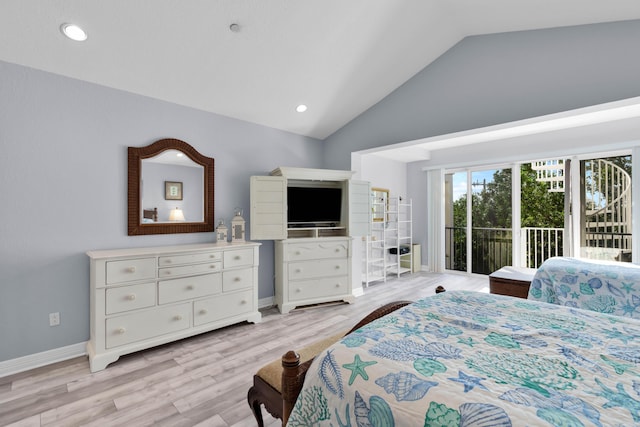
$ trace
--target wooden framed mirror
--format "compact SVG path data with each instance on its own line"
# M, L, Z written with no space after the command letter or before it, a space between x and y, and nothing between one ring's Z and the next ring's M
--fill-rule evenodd
M385 221L385 213L389 207L389 190L387 189L373 187L371 188L372 196L372 220L375 222L381 222Z
M128 235L139 235L208 232L214 232L214 159L201 154L186 142L176 139L162 139L144 147L128 147Z

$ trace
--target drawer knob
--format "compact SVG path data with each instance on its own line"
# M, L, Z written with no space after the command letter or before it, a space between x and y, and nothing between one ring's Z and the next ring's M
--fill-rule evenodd
M134 266L132 266L127 268L127 272L131 273L135 273L136 271L136 267Z
M245 300L241 300L241 305L243 305L247 304L247 301Z
M210 267L212 269L216 269L217 267L217 265L215 264L211 264Z
M165 260L166 265L167 264L171 264L172 263L171 259L166 259L168 260Z
M124 334L126 331L126 329L122 327L120 328L118 328L115 332L120 335Z
M335 267L336 271L338 269L340 269L340 265L336 265Z
M336 248L335 251L336 253L340 252L340 248Z
M198 314L205 315L208 313L206 309L202 309L198 312L200 313Z
M299 255L302 253L300 251L296 251L295 254L295 255Z
M194 286L192 285L187 285L186 289L190 291L193 290L194 290Z
M241 258L241 256L237 255L233 258L236 260L240 260Z
M234 280L234 282L240 282L242 280L241 277L235 277Z
M165 275L171 275L171 271L165 270Z
M301 271L301 269L296 269L296 273L300 273Z
M301 289L300 288L296 288L296 292L299 293L301 292Z
M127 300L134 301L136 298L136 294L131 294L127 295Z
M183 316L181 315L175 315L173 319L173 320L178 321L182 320L183 318Z
M210 256L209 257L213 259L217 258L216 257L216 255L214 254L210 254Z
M341 284L340 286L340 283L336 283L335 287L338 288L340 288Z

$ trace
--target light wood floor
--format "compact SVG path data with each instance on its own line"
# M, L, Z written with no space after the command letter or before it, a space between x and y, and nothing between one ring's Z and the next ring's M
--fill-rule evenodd
M86 356L77 358L0 379L0 425L29 426L126 425L203 426L256 426L255 420L245 398L253 375L261 366L279 357L287 351L305 346L320 338L350 327L374 309L390 301L407 299L412 300L433 295L437 285L442 285L448 290L468 289L488 292L488 278L448 274L417 273L369 286L354 304L333 304L295 310L283 316L274 308L262 310L264 320L258 325L243 323L123 357L100 372L90 373ZM280 422L263 411L266 426L279 426Z

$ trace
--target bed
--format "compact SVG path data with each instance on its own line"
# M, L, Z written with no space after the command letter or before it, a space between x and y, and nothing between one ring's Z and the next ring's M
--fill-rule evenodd
M285 417L288 426L467 426L555 425L574 426L627 426L640 424L640 320L541 301L533 301L499 295L460 291L449 291L419 300L379 319L350 334L318 355L306 372L302 372L288 352L283 359L283 399L298 396L289 415L285 404ZM292 384L303 379L305 384L299 392Z
M156 208L150 209L143 209L143 222L146 223L157 222L158 220L158 211L157 206Z

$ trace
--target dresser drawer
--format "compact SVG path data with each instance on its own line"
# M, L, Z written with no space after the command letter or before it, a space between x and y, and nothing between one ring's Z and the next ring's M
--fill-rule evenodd
M111 284L135 281L139 280L152 279L156 277L156 258L138 258L140 259L135 259L111 261L106 261L106 283Z
M256 310L253 304L254 297L253 290L245 290L245 291L226 294L200 300L194 302L194 326L200 325L206 323L224 319L229 317L241 315Z
M163 256L159 257L158 263L159 267L168 267L178 265L202 263L212 262L217 261L222 261L222 252L217 251L215 252L197 253L193 254L183 255Z
M335 258L347 258L348 254L348 241L335 241L333 242L323 242L297 243L288 245L287 254L288 261L296 261L313 260Z
M196 264L162 268L158 269L159 278L164 279L191 275L195 275L216 272L222 270L222 262L212 262L210 263Z
M327 260L322 260L288 263L288 276L289 280L296 280L316 278L321 278L331 276L340 276L348 274L348 263L347 259L331 259Z
M151 310L114 317L106 319L106 348L111 348L143 340L173 332L186 329L190 327L191 310L191 303L187 303L178 305L158 308Z
M336 277L320 279L296 281L289 284L288 297L290 301L296 301L315 298L337 296L347 294L349 289L348 284L348 276L336 276Z
M226 292L249 288L253 286L253 268L248 268L244 269L241 269L229 271L224 271L222 274L223 291Z
M137 309L154 306L156 302L156 286L155 282L148 283L119 287L115 287L106 289L106 301L105 314L112 314Z
M253 255L253 249L242 249L240 250L229 250L224 252L224 269L244 266L250 266L254 264Z
M221 273L213 273L204 275L161 281L158 284L158 300L159 304L163 304L221 293L222 289L222 282Z

